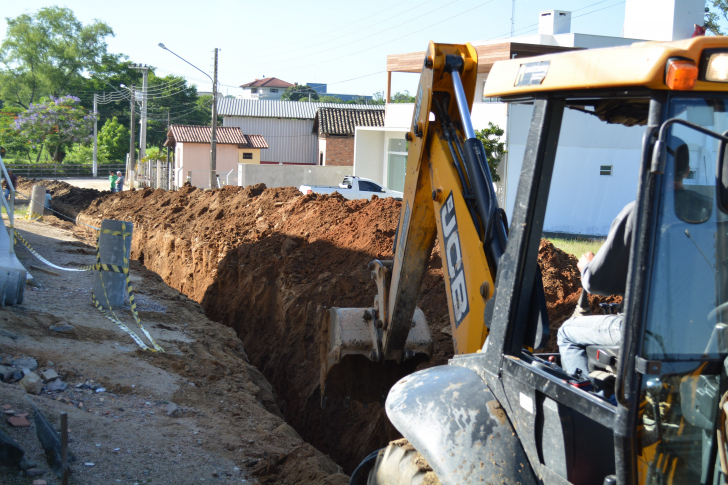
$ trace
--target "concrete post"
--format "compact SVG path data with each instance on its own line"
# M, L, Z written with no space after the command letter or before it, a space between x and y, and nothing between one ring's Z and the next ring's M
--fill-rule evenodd
M29 218L32 219L37 219L43 216L44 212L44 208L46 189L44 186L34 185L32 189Z
M130 254L133 226L132 222L103 219L101 227L102 231L106 230L122 232L122 223L124 227L123 232L128 235L114 235L101 232L99 242L100 263L105 264L112 264L120 267L124 267L124 256L128 261ZM101 305L105 308L122 308L126 297L126 278L124 274L111 271L96 271L93 288L94 294Z
M162 164L161 160L157 160L156 163L156 184L155 188L157 189L162 188Z

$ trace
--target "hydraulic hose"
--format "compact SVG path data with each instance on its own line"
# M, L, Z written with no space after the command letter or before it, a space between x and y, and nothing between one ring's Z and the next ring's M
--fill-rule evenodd
M379 452L383 450L382 448L371 453L359 464L350 477L349 485L359 485L360 475L368 472L371 467L369 466L371 462L375 461L378 456ZM366 478L368 477L364 476L365 481L361 483L366 483Z

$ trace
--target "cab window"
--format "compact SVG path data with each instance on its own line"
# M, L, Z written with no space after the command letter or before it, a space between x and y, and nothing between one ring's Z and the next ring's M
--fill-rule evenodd
M645 332L642 347L637 363L643 362L639 415L637 424L638 470L642 484L664 479L673 484L708 483L711 469L716 463L712 453L714 429L720 396L720 376L724 360L728 354L728 315L726 311L728 266L728 217L715 207L717 140L684 125L672 124L666 140L667 157L664 171L652 259ZM683 119L722 134L728 126L728 116L723 99L678 98L670 100L668 118Z

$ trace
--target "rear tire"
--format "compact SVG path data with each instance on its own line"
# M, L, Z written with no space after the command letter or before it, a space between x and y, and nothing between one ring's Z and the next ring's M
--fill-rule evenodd
M441 483L423 456L404 438L390 443L385 449L381 450L372 469L369 474L367 485L441 485Z

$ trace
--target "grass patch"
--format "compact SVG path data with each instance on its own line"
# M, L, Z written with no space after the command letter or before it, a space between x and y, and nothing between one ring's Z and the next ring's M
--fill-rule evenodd
M586 239L578 238L574 239L552 238L547 239L556 247L567 253L574 255L577 259L581 257L581 255L587 252L591 252L596 254L599 249L604 243L605 239Z
M26 218L28 214L29 208L29 204L24 204L22 205L16 205L14 209L14 214L15 218ZM7 218L7 214L5 208L0 201L0 212L4 218Z

